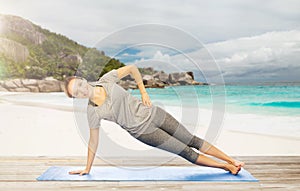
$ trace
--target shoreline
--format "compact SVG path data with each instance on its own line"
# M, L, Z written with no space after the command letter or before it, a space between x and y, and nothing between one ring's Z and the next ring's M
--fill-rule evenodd
M0 144L1 156L86 156L87 150L87 145L82 136L79 129L73 112L67 111L61 108L47 107L38 103L33 106L28 103L25 105L3 101L0 96L0 110L2 114L2 127L0 130ZM215 139L212 143L229 155L242 156L280 155L284 156L299 155L300 139L297 137L293 139L290 137L266 135L258 133L245 132L228 128L228 127L241 125L241 121L232 120L232 115L225 114L221 129ZM109 121L103 120L101 129L107 136L113 140L117 147L122 147L136 151L145 151L145 153L164 153L156 149L144 144L134 139L118 125ZM210 120L211 111L201 110L198 126L193 134L205 139L206 134L205 130ZM168 112L178 119L181 119L181 113L172 107L166 107ZM101 150L105 148L106 143L102 143ZM191 124L187 124L186 127L191 130ZM245 127L251 126L251 124L247 124ZM127 156L125 152L122 155Z
M30 101L19 101L11 99L9 100L2 97L3 96L12 96L17 95L15 96L24 95L37 95L41 93L25 92L0 92L0 104L13 104L19 106L27 106L31 107L51 109L60 111L64 111L74 113L74 105L73 107L74 102L72 102L72 105L62 105L50 103ZM230 121L232 117L233 118L240 118L240 116L245 116L251 118L259 117L264 118L285 118L290 116L265 115L250 113L237 113L227 112L226 105L225 107L223 122L228 117ZM239 129L233 128L237 125L231 125L234 127L225 129L232 132L244 133L256 135L277 137L278 138L287 139L300 140L300 136L296 135L296 136L272 134L270 133L256 132L252 132L248 130ZM211 116L212 112L211 110L204 108L199 108L198 111L200 116L204 116L205 121L202 121L201 128L208 129L203 126L208 126L209 122L207 119ZM182 114L178 106L170 105L166 105L166 110L170 113L174 115L178 119L180 119ZM51 92L47 93L43 93L42 94L46 95L51 94L59 94L62 92ZM195 124L185 124L186 126L190 126ZM185 107L189 110L189 105ZM195 129L192 126L191 129ZM200 121L201 124L201 118ZM206 125L203 124L206 123ZM220 128L223 129L223 127Z
M10 100L5 99L1 98L1 94L0 96L0 104L6 103L7 104L12 104L22 106L27 106L41 108L54 109L54 110L71 112L74 113L74 106L52 104L37 102L33 102ZM289 139L300 140L300 136L281 135L261 132L262 133L256 132L252 132L248 130L236 129L228 129L229 131L236 132L252 134L266 136L271 136L286 139L284 138ZM254 118L258 116L263 118L266 117L282 117L284 118L288 116L276 116L278 115L273 116L267 115L263 115L248 113L230 113L226 112L226 107L224 117L225 119L227 115L232 116L246 116ZM179 119L180 119L180 115L177 114L181 112L177 109L180 107L171 105L167 105L165 109ZM205 118L209 118L208 114L211 115L212 111L208 109L202 108L198 110L202 114L206 115ZM178 110L178 113L173 111L174 110ZM193 124L184 124L187 125L195 125ZM189 106L184 107L189 109ZM17 93L13 95L20 95ZM207 119L206 122L208 124ZM202 127L203 129L203 125L202 123Z

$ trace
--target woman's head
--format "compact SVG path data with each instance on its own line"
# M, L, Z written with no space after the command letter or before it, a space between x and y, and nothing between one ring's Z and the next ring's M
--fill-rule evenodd
M83 78L78 76L68 76L70 77L66 77L64 85L64 90L66 94L69 98L88 98L89 96L89 85L86 79Z

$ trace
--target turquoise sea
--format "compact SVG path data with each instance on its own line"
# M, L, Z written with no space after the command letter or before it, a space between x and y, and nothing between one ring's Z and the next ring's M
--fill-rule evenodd
M300 116L300 83L263 83L262 84L242 85L238 84L202 86L169 86L165 88L146 88L152 102L153 103L159 105L185 107L199 107L205 109L211 109L213 104L225 104L226 112L235 113L248 113L261 115ZM26 94L6 92L8 93L3 92L1 97L7 100L26 102L38 102L63 106L72 106L73 102L72 99L67 98L63 92L53 93L34 93ZM128 91L134 96L140 98L141 96L138 89L133 90L129 89Z
M198 106L207 109L211 108L213 103L221 104L221 101L224 100L226 111L233 113L248 113L268 115L300 116L300 83L263 83L259 84L245 85L236 84L207 86L170 86L164 89L154 88L148 88L147 90L153 102L161 102L167 105L180 106L191 106L189 107ZM139 90L128 90L135 96L140 97Z

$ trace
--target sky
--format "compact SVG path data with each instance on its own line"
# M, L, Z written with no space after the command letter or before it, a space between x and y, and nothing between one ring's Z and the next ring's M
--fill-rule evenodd
M95 0L82 1L76 0L54 0L50 1L28 0L0 0L0 13L20 16L53 32L59 33L88 47L95 47L103 49L107 55L116 57L126 64L135 64L139 66L151 66L155 69L163 69L167 72L193 71L197 80L212 82L222 79L226 82L299 81L300 66L300 0L267 0L263 1L255 0L213 0L207 1L195 0L185 1L181 0L149 1L142 0L136 1L122 0L118 1L104 0L99 1Z

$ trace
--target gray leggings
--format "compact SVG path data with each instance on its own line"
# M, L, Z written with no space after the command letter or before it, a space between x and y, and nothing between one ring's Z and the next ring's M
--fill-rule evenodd
M143 133L136 138L142 142L148 145L162 149L176 154L193 163L195 163L199 155L200 154L195 151L190 147L196 148L198 151L202 145L204 140L192 134L179 122L170 114L166 111L159 107L158 106L156 111L154 119ZM163 119L162 121L157 120L159 119Z

